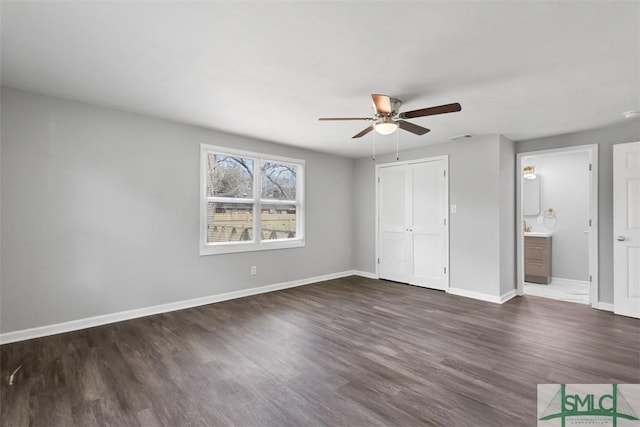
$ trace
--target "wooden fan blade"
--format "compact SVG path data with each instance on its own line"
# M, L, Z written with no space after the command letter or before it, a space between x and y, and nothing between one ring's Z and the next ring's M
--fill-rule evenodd
M373 120L372 118L366 117L343 117L341 118L320 118L317 120L322 121L347 121L366 120Z
M372 98L374 102L377 113L382 114L391 114L392 112L390 97L386 95L376 94L371 94Z
M368 127L352 137L352 139L359 138L367 134L373 130L374 128L374 126L372 125Z
M430 130L430 129L425 128L406 121L401 120L397 121L397 122L400 128L404 130L408 131L417 135L423 135L431 131Z
M434 115L446 113L455 112L461 111L461 105L458 103L449 104L426 108L404 112L399 114L399 118L403 119L421 117Z

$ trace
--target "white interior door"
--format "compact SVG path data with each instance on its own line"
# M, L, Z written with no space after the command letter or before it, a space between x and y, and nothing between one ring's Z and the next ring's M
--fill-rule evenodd
M406 206L409 202L410 178L407 168L401 167L387 167L379 169L379 239L380 243L379 256L379 276L386 279L408 283L409 279L410 261L409 233L407 225L409 221L409 211Z
M613 145L613 170L614 240L614 313L623 315L640 318L640 142Z
M446 290L448 286L448 253L446 216L447 206L446 159L435 160L380 167L378 171L379 182L378 191L378 201L379 263L378 274L380 278L397 281L430 288Z
M409 283L436 289L445 290L448 286L446 267L446 218L447 210L446 199L445 164L444 160L437 160L411 165L412 181L412 224L410 228L411 250L413 265Z

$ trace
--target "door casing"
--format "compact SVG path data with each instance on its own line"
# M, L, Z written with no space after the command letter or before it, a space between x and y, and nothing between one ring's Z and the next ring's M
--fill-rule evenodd
M598 293L599 286L598 261L598 144L593 144L537 151L518 153L516 157L516 219L517 285L516 291L519 296L524 295L524 240L522 231L524 227L523 221L522 170L524 166L523 160L527 157L574 152L588 152L590 156L591 168L590 180L589 205L591 224L588 236L589 267L590 283L590 303L592 308L599 308Z

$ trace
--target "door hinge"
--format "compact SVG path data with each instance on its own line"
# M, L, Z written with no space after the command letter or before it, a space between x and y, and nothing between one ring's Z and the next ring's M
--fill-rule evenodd
M447 220L448 219L444 218L444 223L445 227L447 224Z
M589 282L592 282L592 275L590 275L589 280Z
M448 273L447 272L447 268L445 266L444 268L444 274Z
M446 170L443 171L443 176L446 177Z
M592 226L592 221L593 220L589 219L589 226Z
M377 180L378 183L380 183L380 177L378 177Z
M590 162L589 167L589 171L592 171L592 165Z
M378 258L377 261L378 264L380 264L380 258Z

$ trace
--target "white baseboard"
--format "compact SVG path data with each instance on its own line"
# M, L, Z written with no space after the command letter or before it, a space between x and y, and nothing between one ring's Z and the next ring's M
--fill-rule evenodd
M611 303L607 303L598 301L597 304L593 305L593 308L599 309L600 310L614 312L614 305Z
M504 303L517 296L517 290L515 289L513 289L505 293L500 296L500 302L501 304Z
M215 303L279 290L286 289L358 274L352 270L292 281L229 292L186 300L114 313L60 323L0 334L0 344L4 344L79 330L132 319Z
M501 304L516 296L516 289L512 290L500 296L496 296L463 289L450 287L447 292L454 295L466 297L498 304Z
M353 273L353 275L355 275L367 278L373 279L377 279L380 278L376 275L378 274L362 271L354 270Z

